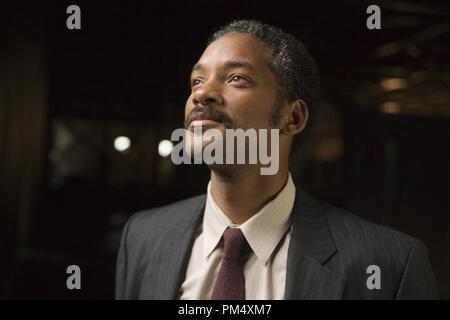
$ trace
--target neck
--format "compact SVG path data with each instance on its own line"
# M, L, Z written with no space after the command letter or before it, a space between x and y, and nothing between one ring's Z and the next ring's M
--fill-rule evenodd
M278 173L274 175L260 175L260 171L259 166L242 166L242 167L223 170L216 168L211 168L211 193L216 203L233 223L242 224L250 218L260 210L277 195L287 182L288 172L287 166L280 166Z

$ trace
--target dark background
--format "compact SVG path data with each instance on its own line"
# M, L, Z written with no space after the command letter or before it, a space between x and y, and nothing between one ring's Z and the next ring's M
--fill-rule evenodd
M171 132L182 125L190 69L202 53L206 39L215 28L236 18L254 18L278 26L300 38L316 59L322 79L322 101L316 109L316 125L298 139L292 156L291 171L297 182L315 197L345 208L373 222L384 224L423 240L427 246L442 298L450 299L450 103L450 30L448 1L276 1L197 1L183 3L170 1L110 1L0 2L0 298L79 299L108 299L113 297L115 258L122 226L130 215L137 210L161 205L205 192L210 170L202 166L176 166L158 154L158 141L170 138ZM66 289L66 267L72 264L80 265L82 272L82 290ZM68 30L66 9L72 3L81 7L81 30ZM372 3L381 7L381 30L368 30L366 9ZM125 152L115 151L113 143L116 136L129 136L132 146Z

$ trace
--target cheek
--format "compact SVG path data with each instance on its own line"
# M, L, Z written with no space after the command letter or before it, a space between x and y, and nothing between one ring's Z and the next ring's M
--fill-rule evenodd
M185 119L189 113L193 108L194 107L192 103L191 102L191 97L190 95L186 102L185 107L185 111L184 113Z
M266 128L268 124L274 102L274 99L268 95L263 93L257 93L253 94L243 95L230 101L230 109L229 113L235 123L235 127L246 128Z

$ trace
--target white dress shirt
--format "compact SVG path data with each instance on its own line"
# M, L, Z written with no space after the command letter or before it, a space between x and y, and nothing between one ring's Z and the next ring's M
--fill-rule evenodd
M187 268L185 279L180 288L180 299L187 300L205 300L210 299L221 264L223 247L221 241L222 235L227 227L240 227L252 250L249 255L243 269L245 284L246 299L266 300L279 299L284 299L286 277L287 255L291 232L291 221L290 217L295 198L295 186L289 173L287 183L274 199L268 203L257 213L241 225L236 225L226 216L213 199L210 189L210 181L207 190L207 197L203 221L198 230L195 238Z

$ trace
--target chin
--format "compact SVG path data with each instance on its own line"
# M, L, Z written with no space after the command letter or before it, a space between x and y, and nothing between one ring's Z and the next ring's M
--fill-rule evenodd
M213 172L223 177L227 177L227 176L231 177L236 170L236 166L235 165L219 164L212 164L207 167Z

